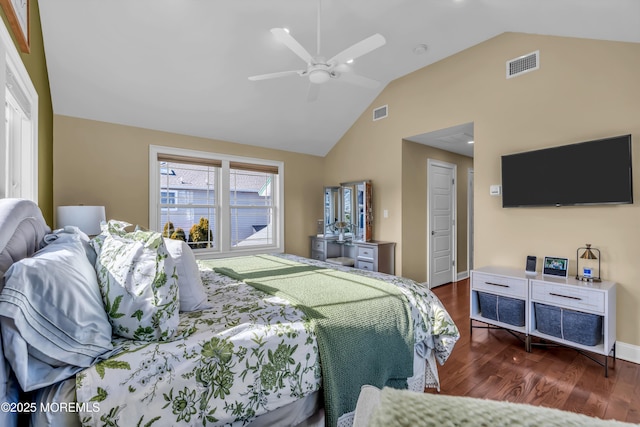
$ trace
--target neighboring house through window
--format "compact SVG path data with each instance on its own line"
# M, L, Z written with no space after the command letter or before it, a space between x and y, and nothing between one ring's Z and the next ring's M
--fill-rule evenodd
M150 146L150 226L175 238L184 238L199 255L220 256L231 253L283 252L283 163L271 161L159 146Z

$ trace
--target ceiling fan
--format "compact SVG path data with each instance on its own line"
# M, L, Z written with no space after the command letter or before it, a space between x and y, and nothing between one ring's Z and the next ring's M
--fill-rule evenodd
M349 83L372 89L378 87L380 82L351 72L349 65L354 60L384 45L386 41L382 35L375 34L351 46L327 60L320 53L320 25L321 7L320 0L318 0L317 27L317 43L316 56L312 55L284 28L274 28L270 30L277 40L281 42L308 64L305 69L293 70L250 76L249 80L256 81L283 77L291 75L296 75L307 78L310 82L308 100L312 101L316 99L319 85L333 79L339 79Z

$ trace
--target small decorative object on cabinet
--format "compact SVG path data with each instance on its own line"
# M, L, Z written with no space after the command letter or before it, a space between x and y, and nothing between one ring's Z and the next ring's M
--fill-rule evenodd
M586 281L601 282L600 272L601 260L600 250L596 248L591 248L591 244L587 243L585 247L578 248L576 254L576 264L577 268L576 279ZM597 260L597 273L594 271L594 267L591 263L595 264L595 260ZM580 260L587 260L582 262L582 271ZM597 251L597 255L593 253ZM579 252L583 251L581 255Z
M470 324L472 333L474 328L499 328L504 329L512 333L516 332L524 335L524 340L520 335L512 334L525 342L525 347L528 351L527 317L528 311L528 278L526 272L519 269L489 266L471 271L470 308ZM489 326L482 326L474 325L474 321L481 322Z
M608 374L608 361L610 353L615 358L616 328L616 284L608 281L588 282L573 278L563 279L544 276L529 280L529 336L571 347L583 352L595 353L605 357L602 362L584 353L588 357L604 367L605 378ZM533 342L530 345L546 345Z

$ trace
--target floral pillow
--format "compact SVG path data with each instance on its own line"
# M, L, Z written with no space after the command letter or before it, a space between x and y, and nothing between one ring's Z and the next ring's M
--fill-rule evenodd
M138 230L129 233L124 229L132 224L124 222L112 220L102 226L102 233L94 238L91 243L97 255L95 267L106 311L115 334L132 339L150 341L163 341L171 339L176 332L179 321L179 294L176 267L168 252L161 234L156 232Z

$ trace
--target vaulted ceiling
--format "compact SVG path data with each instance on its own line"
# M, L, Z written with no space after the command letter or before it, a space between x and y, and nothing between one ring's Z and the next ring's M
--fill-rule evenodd
M323 156L329 151L390 81L505 32L520 32L640 43L640 0L321 0L320 55L327 59L377 32L385 38L386 44L356 59L346 71L380 81L378 88L366 88L334 78L318 86L317 100L308 101L309 78L297 75L251 82L249 76L281 71L306 69L304 61L274 37L270 28L285 28L314 57L317 45L318 4L316 0L46 0L39 3L54 112L58 114ZM420 54L413 51L422 43L427 47Z

